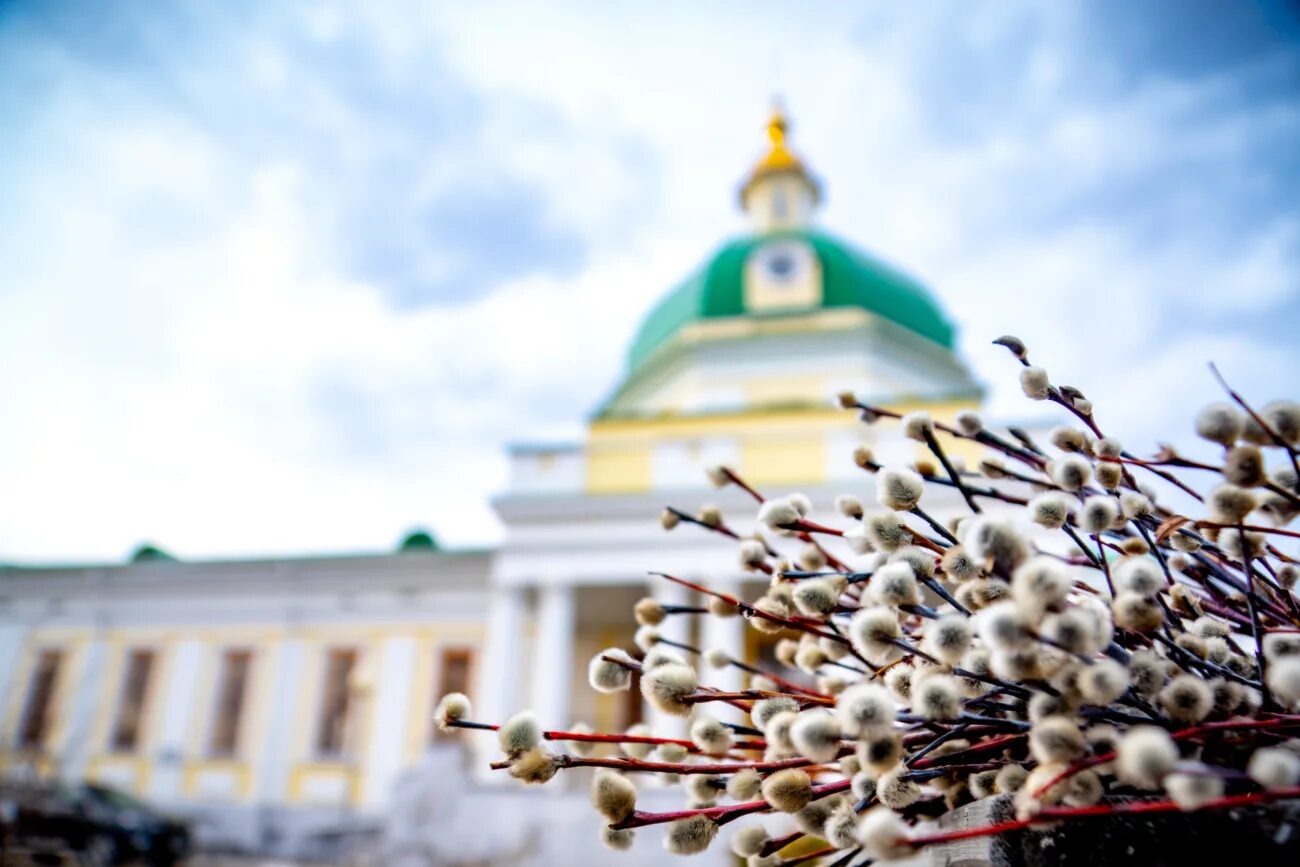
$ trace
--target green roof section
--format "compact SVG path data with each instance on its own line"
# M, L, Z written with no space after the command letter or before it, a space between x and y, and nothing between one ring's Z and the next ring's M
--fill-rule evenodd
M177 558L155 544L147 542L139 545L128 558L131 563L148 562L174 562Z
M405 536L399 544L398 550L403 553L420 552L436 552L441 550L436 538L430 531L423 529L415 529Z
M744 272L746 260L758 248L772 241L803 241L811 247L820 262L822 274L822 302L815 308L791 308L778 314L803 314L812 309L855 307L865 309L904 327L946 349L953 349L956 331L935 299L920 283L829 234L814 229L800 228L744 237L727 243L697 272L662 299L645 318L628 352L628 370L634 371L661 346L667 343L686 325L703 319L744 316ZM770 316L778 311L764 311L761 315Z

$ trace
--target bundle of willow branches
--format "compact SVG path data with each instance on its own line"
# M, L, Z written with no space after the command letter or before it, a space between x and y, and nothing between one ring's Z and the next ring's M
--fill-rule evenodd
M743 538L711 507L696 515L669 508L662 517L666 529L688 523L738 545L742 567L769 579L762 596L748 600L670 575L656 577L693 589L704 605L672 607L647 598L636 606L638 654L611 647L590 661L590 682L601 693L638 688L660 713L689 718L689 737L657 737L642 725L621 734L542 730L527 711L499 725L473 721L464 695L447 695L436 712L443 726L497 730L505 759L494 766L527 783L544 783L562 771L593 766L592 795L609 847L627 848L637 827L666 824L666 849L683 855L705 850L724 825L737 824L730 848L754 867L829 859L837 865L903 857L936 843L1106 815L1222 809L1300 797L1300 608L1294 592L1300 569L1279 547L1300 535L1286 527L1300 511L1300 404L1281 400L1256 409L1223 382L1229 400L1205 407L1195 418L1196 433L1223 450L1214 462L1192 461L1166 446L1152 459L1139 459L1099 428L1092 406L1078 389L1053 383L1017 338L998 339L1022 365L1019 379L1027 397L1060 405L1078 421L1050 431L1050 449L1019 429L997 434L968 411L946 425L921 412L903 415L842 395L839 402L869 424L897 424L934 457L907 467L882 467L864 446L854 454L857 465L874 476L879 509L843 495L836 503L844 528L813 522L806 497L765 498L729 467L709 471L715 484L737 486L754 499L760 531ZM663 636L657 627L668 617L739 617L775 644L775 662L764 667ZM1015 818L985 827L942 831L932 820L975 799L1014 794ZM638 811L636 782L679 780L688 800L682 810L660 813ZM932 485L956 490L963 513L942 521L921 506ZM749 687L725 692L703 683L702 670L729 666L745 671ZM989 456L970 471L943 448L954 439L979 443ZM744 712L746 724L724 722L710 709L726 705ZM623 756L594 756L595 744L618 744ZM801 547L792 563L777 552L786 539ZM785 813L783 831L753 818Z

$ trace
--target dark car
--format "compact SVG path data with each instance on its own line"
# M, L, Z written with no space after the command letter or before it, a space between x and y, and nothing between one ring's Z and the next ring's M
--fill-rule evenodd
M78 861L91 867L107 867L141 861L159 867L169 867L188 853L190 840L188 828L127 793L105 786L87 783L71 784L40 782L26 782L15 784L0 784L0 812L4 825L4 846L36 852L72 852Z

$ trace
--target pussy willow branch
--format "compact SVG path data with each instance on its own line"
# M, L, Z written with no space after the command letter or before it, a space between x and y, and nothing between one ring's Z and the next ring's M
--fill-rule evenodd
M1169 733L1174 740L1184 740L1215 732L1257 730L1271 730L1293 728L1300 726L1300 716L1283 717L1279 716L1263 719L1233 720L1205 723ZM1117 755L1113 750L1103 754L1079 760L1066 768L1031 793L1037 798L1070 777L1084 770L1114 761Z
M899 839L898 844L919 848L930 845L997 835L1028 828L1035 824L1055 820L1091 817L1184 811L1183 807L1171 800L1157 800L1096 805L1081 807L1045 807L1030 818L1013 820L983 827L948 831ZM1197 811L1225 809L1300 798L1300 786L1286 789L1272 790L1224 797L1202 804Z
M693 753L701 753L700 749L691 740L621 733L577 732L555 730L541 731L541 738L550 741L561 741L618 744L676 745L681 746ZM445 720L444 725L451 728L498 731L500 724L478 722L465 720ZM763 741L737 741L731 745L731 749L766 750L767 744Z
M556 757L561 768L601 767L624 771L668 773L680 775L696 775L707 774L716 775L734 773L747 769L763 772L771 772L792 768L805 768L818 763L803 757L773 761L710 763L693 764L689 763L662 762L620 757L588 757L563 755Z
M705 594L713 596L735 606L745 616L756 617L794 629L848 645L849 641L842 636L819 630L802 620L774 615L757 608L730 594L712 590L696 583L663 572L650 572L651 575L657 576Z
M748 814L771 811L771 807L764 799L739 804L656 813L637 811L627 818L608 827L616 830L629 829L664 823L700 816L704 816L722 825ZM845 779L812 787L812 800L817 800L849 789L850 781Z
M1300 462L1297 458L1297 450L1293 447L1247 403L1242 396L1230 387L1215 365L1212 363L1208 366L1212 374L1231 399L1241 407L1262 430L1268 435L1275 445L1285 450L1290 460L1294 472L1300 479Z
M939 461L950 479L961 494L968 507L972 512L977 514L981 511L979 506L974 499L971 493L965 486L960 475L954 468L932 431L927 427L923 427L922 434L928 448Z
M1036 465L1042 467L1046 462L1041 456L1012 445L991 432L983 431L974 435L969 435L940 421L934 421L935 428L950 436L960 439L974 441L1021 461L1032 466ZM878 406L855 401L852 405L845 407L859 410L872 416L899 420L903 419L903 414ZM872 423L874 418L866 423Z

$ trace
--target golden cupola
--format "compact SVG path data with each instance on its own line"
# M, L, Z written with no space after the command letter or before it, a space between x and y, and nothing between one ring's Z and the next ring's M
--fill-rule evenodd
M790 150L787 144L789 122L780 105L773 108L767 127L769 145L767 151L750 172L740 190L740 204L761 232L800 226L808 222L814 210L821 200L821 187L799 157Z

